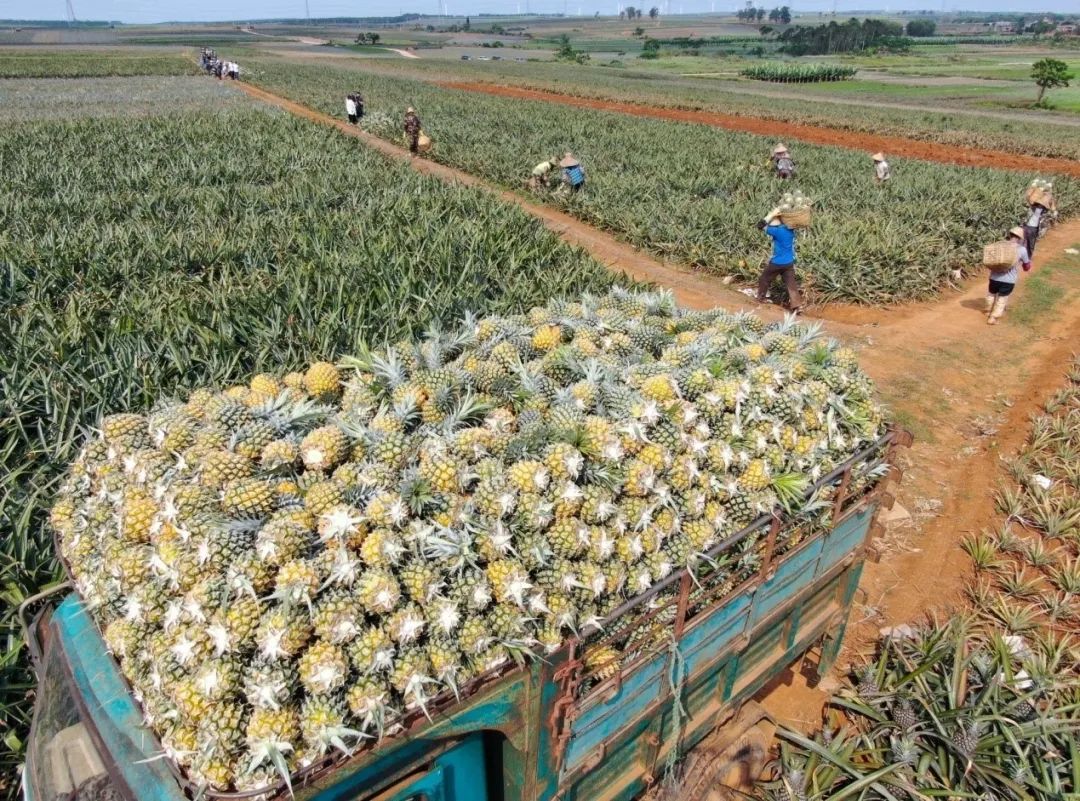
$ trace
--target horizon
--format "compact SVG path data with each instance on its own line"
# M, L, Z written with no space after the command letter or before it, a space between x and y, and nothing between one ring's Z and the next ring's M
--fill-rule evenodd
M190 0L183 5L184 13L178 16L168 13L169 4L133 0L71 0L78 23L117 23L125 25L212 24L258 21L262 23L309 21L314 24L329 19L366 19L416 14L426 19L461 18L468 16L517 16L591 18L598 11L602 17L615 17L619 8L634 4L610 0L595 0L591 4L580 0L425 0L421 3L444 8L446 13L407 7L398 0L374 0L363 15L355 15L355 6L340 0L274 0L270 3L253 0L238 0L228 7L230 14L222 16L220 4L207 0ZM1067 8L1017 10L1009 5L1013 0L988 0L987 7L979 9L948 8L949 0L942 0L942 8L927 8L925 3L885 3L882 8L866 8L863 0L845 3L841 0L812 0L808 4L791 7L795 14L877 15L890 15L923 11L934 16L1000 14L1030 17L1045 14L1080 14L1080 0L1076 0ZM0 18L0 24L62 23L67 17L67 3L51 0L56 16L41 15L42 4L33 0L8 0L10 15ZM659 5L663 17L712 15L731 16L740 6L717 9L717 0L653 0L648 5ZM249 7L251 14L235 13Z

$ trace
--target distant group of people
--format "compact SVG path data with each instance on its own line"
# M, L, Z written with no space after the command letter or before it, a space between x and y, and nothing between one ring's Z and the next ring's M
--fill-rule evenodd
M357 124L359 120L363 118L364 114L364 100L361 92L353 92L345 96L345 100L346 116L350 124Z
M240 69L237 63L219 58L216 53L212 48L203 48L201 53L200 60L201 66L207 73L216 76L219 80L223 80L227 77L231 80L236 80L239 75Z

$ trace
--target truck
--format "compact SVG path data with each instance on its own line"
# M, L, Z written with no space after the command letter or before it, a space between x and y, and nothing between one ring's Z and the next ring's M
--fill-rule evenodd
M877 511L893 502L887 489L901 478L894 451L912 444L909 432L893 429L809 487L819 513L807 518L768 513L705 553L697 570L680 569L616 609L600 631L570 639L553 655L493 670L405 715L396 734L307 766L269 790L201 793L165 755L80 598L65 583L27 600L19 610L39 684L23 779L25 801L189 801L194 798L326 801L626 801L656 792L676 773L682 775L678 798L704 798L709 789L746 784L762 769L773 727L752 696L799 659L809 659L820 676L837 658L864 562L873 556ZM587 653L603 645L621 656L616 664L591 664ZM708 570L721 563L738 569Z

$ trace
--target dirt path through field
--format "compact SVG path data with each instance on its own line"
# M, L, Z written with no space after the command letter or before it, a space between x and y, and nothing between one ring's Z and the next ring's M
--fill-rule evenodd
M570 244L581 247L610 269L625 274L638 281L654 283L671 290L679 303L690 308L706 309L720 306L733 310L753 308L766 318L777 319L782 315L780 308L756 304L714 276L690 271L679 266L658 260L554 208L530 201L516 193L505 190L463 171L423 158L412 157L406 149L388 142L359 128L247 83L239 82L235 86L261 101L277 106L303 118L335 127L344 134L358 138L371 147L391 157L409 161L416 171L449 181L482 188L525 210Z
M992 494L1001 476L1001 458L1016 452L1027 436L1027 420L1063 380L1062 371L1080 341L1080 282L1076 268L1055 273L1048 279L1061 295L1032 329L1010 319L1009 313L997 327L987 327L983 310L984 280L972 281L966 289L929 304L912 304L897 310L830 307L824 329L860 350L862 363L899 421L913 429L917 443L901 457L906 476L896 492L899 503L912 513L911 521L890 525L880 564L867 563L849 628L845 659L851 659L876 639L880 626L919 621L930 608L943 609L960 598L969 565L960 543L964 536L991 524L995 518ZM567 215L442 164L410 157L407 151L355 127L248 84L238 84L248 94L307 119L331 126L394 158L408 159L416 170L445 180L485 189L526 210L569 243L583 247L612 269L672 289L679 302L693 308L748 306L745 299L713 277L662 263ZM825 692L809 688L802 676L788 674L760 698L773 715L793 725L809 729L818 723ZM1021 297L1030 278L1080 242L1080 219L1052 228L1036 249L1034 272L1023 278L1015 296ZM780 316L776 307L754 307L768 319Z
M900 137L877 135L839 129L714 112L689 110L574 96L548 91L478 82L438 81L437 86L510 98L540 101L642 117L703 124L730 130L757 134L777 138L792 138L816 144L864 150L868 153L883 151L890 155L965 166L1018 170L1028 172L1055 172L1080 178L1080 161L1030 156L991 150L952 147L941 144Z

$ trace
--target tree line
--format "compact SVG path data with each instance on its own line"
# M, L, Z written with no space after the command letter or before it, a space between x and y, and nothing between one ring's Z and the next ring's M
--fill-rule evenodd
M904 36L904 27L898 23L869 19L859 20L852 18L840 25L836 21L813 27L792 27L782 32L778 38L782 43L781 50L792 55L816 55L863 51L871 48L897 50L907 50L912 42Z
M775 7L768 11L763 7L755 7L749 4L736 12L736 17L741 20L749 22L758 21L763 21L767 15L770 22L785 24L790 24L792 17L790 6Z

